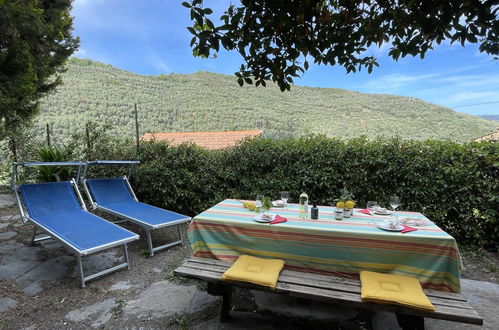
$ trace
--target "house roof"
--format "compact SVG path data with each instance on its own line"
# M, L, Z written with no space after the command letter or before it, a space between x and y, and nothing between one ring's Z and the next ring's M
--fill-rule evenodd
M193 143L204 148L214 150L223 149L233 147L239 144L244 139L259 136L262 134L262 130L255 130L253 131L231 131L209 132L190 132L168 133L145 133L143 136L143 140L150 141L150 140L163 141L167 141L174 145L178 145L182 143Z
M479 138L478 138L474 140L478 142L483 141L499 141L499 127L497 127L495 132L490 133Z

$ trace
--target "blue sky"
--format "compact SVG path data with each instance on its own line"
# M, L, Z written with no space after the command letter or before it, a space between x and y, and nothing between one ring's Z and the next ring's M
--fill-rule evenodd
M140 74L152 75L174 73L190 73L202 70L232 75L242 63L242 59L238 53L222 51L216 59L202 59L193 57L189 43L192 36L185 28L191 24L188 10L180 5L181 0L74 0L72 13L74 17L74 34L79 36L81 40L80 50L74 55L110 64L118 68ZM380 66L370 74L364 72L353 74L346 74L343 68L311 65L302 78L295 80L295 84L304 86L341 88L370 93L385 93L416 97L428 102L444 105L457 111L475 114L492 114L499 115L499 61L494 61L491 56L478 53L478 45L468 45L464 48L457 44L445 43L437 46L426 55L425 59L407 57L396 62L387 56L389 45L369 50L378 57ZM213 1L205 0L205 3L215 11L218 18L231 1L221 0ZM468 106L481 103L490 103L478 105Z

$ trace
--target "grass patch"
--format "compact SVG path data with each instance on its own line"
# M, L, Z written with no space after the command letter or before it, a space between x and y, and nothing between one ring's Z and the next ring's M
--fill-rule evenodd
M126 302L122 299L115 299L115 306L113 307L111 311L112 311L113 315L117 316L122 314L123 313L123 309L126 305Z

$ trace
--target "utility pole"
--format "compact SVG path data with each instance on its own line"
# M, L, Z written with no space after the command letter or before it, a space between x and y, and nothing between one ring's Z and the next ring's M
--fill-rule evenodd
M47 142L48 147L51 147L50 130L50 125L48 122L46 125Z
M85 126L86 134L86 138L87 150L89 153L91 148L90 133L90 126L89 128L90 122L87 122Z
M139 152L139 130L138 115L137 106L136 102L134 106L135 114L136 137L136 141L137 155Z

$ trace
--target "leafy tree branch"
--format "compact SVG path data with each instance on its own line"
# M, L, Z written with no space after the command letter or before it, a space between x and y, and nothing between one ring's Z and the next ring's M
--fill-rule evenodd
M427 51L446 40L462 43L480 43L479 51L492 55L499 55L499 1L459 0L436 1L412 0L270 0L242 0L240 5L230 5L220 17L221 24L217 25L209 18L213 11L204 7L203 0L192 0L181 4L189 9L193 25L187 29L193 34L191 45L195 56L208 57L219 52L220 48L241 53L244 61L236 75L241 86L246 83L265 86L265 81L271 80L277 83L282 91L290 89L290 84L308 69L310 60L318 64L343 66L347 72L356 72L366 68L369 74L378 63L375 57L368 52L368 47L390 42L389 55L395 60L410 55L424 57Z

